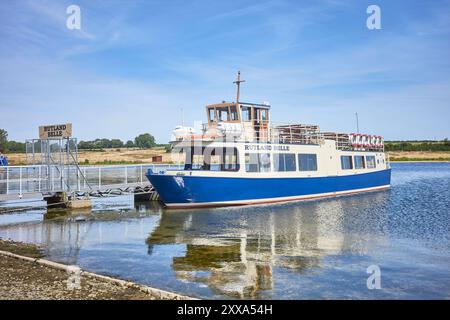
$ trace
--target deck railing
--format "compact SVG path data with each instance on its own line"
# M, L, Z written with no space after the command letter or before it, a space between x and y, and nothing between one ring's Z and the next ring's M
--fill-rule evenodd
M102 190L109 188L142 185L149 184L145 175L148 169L155 171L160 171L174 169L181 169L183 165L171 164L135 164L131 165L89 166L67 166L60 172L56 166L37 165L0 167L0 195L5 195L16 194L21 195L27 193L41 193L63 191Z
M260 121L256 123L249 121L247 122L228 122L235 125L237 130L228 136L219 130L216 123L211 124L205 123L202 126L202 130L196 134L180 137L179 141L188 140L211 140L224 141L229 140L234 141L257 142L286 143L314 145L323 144L325 140L335 140L337 149L353 151L357 150L366 151L384 152L384 145L370 145L363 147L356 147L351 143L350 134L334 132L321 132L319 125L281 123L269 121Z
M323 142L323 135L320 131L319 126L306 124L291 124L268 121L260 121L256 123L249 121L240 123L236 121L235 125L241 126L241 133L234 135L233 140L239 141L254 142L290 143L313 144L319 144ZM209 139L212 140L222 140L226 137L216 129L216 124L203 123L201 132L190 136L186 136L185 140Z

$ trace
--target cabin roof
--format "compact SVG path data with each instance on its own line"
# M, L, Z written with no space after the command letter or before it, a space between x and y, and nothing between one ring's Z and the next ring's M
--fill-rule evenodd
M212 104L205 106L208 107L225 107L238 104L238 105L246 107L246 106L250 106L255 107L262 109L270 109L270 105L266 104L253 103L249 102L238 102L240 103L232 102L222 102L224 103Z

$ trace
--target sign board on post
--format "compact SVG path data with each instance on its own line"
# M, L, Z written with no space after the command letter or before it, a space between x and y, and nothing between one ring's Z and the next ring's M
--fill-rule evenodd
M40 126L39 129L39 138L42 139L57 139L68 138L72 136L72 126L71 122L66 124L50 125Z

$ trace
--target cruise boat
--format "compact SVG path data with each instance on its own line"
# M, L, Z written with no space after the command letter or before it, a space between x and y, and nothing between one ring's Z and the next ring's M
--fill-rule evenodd
M299 123L287 124L272 122L270 115L270 105L266 103L259 104L240 101L240 73L238 72L236 101L219 103L206 106L207 123L203 124L199 130L189 127L179 126L173 132L171 141L172 152L182 154L184 166L182 170L170 170L155 172L150 169L146 175L152 185L158 193L162 202L169 208L182 208L250 205L302 200L367 192L389 188L391 172L388 160L384 151L384 145L382 136L354 133L321 132L319 126Z

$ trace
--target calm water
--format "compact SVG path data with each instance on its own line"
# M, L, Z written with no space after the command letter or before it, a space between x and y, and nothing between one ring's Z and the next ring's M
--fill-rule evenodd
M49 259L79 266L90 271L106 274L197 297L212 298L284 298L288 299L347 298L362 299L373 298L406 299L450 298L450 164L438 163L392 164L392 190L339 198L271 206L181 211L167 211L156 205L133 204L132 198L124 197L96 201L94 210L66 216L51 216L40 210L0 216L0 237L43 244ZM381 290L367 290L367 267L371 265L378 265L381 271Z

